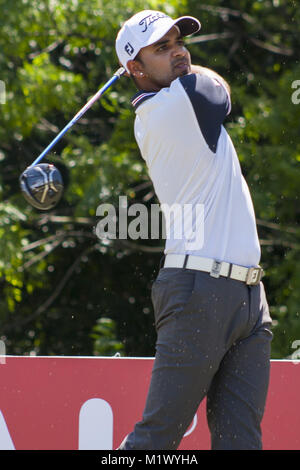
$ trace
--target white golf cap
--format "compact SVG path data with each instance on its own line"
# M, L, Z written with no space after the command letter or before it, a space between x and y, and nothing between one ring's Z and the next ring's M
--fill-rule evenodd
M145 10L136 14L124 23L117 36L116 41L116 52L119 60L128 73L127 62L130 60L134 59L141 49L156 42L161 38L176 24L179 28L182 36L187 36L197 32L200 30L201 26L200 22L195 18L190 16L184 16L174 20L169 16L159 11Z

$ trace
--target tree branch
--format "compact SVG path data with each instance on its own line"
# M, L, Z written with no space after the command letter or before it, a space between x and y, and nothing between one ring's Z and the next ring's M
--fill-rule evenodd
M300 249L300 244L298 244L286 241L281 240L267 239L261 239L259 240L261 245L269 246L280 245L289 248L293 249L298 250Z
M80 255L70 266L63 277L54 290L52 294L33 314L16 322L12 323L10 322L7 326L3 328L4 331L13 329L17 326L22 326L28 323L46 311L54 302L58 298L65 286L72 276L77 267L80 265L82 259L90 252L95 249L95 245L84 250Z
M28 58L32 60L41 54L45 52L47 53L51 52L56 49L59 45L63 43L63 39L59 39L49 45L43 49L42 50L31 53L28 56Z
M205 42L213 40L225 39L234 37L235 35L234 33L230 32L226 32L222 33L215 33L198 36L187 39L186 38L186 43L189 44Z
M238 10L234 10L230 8L222 7L217 7L209 5L201 5L200 9L207 11L213 14L216 14L227 20L229 16L233 16L238 18L242 18L246 22L252 25L257 25L257 31L269 40L272 39L272 35L267 31L258 25L256 19L250 15L244 12ZM250 36L249 39L253 44L270 52L283 55L291 56L294 54L294 50L290 48L280 45L277 46L257 39ZM194 42L202 42L197 40L197 36Z
M53 243L49 249L43 251L37 255L34 256L22 266L18 268L18 271L21 272L27 269L34 264L38 262L47 256L52 252L62 243L63 239L59 239L61 240L57 240L54 242Z
M243 18L245 21L251 24L255 24L256 23L256 19L252 17L248 14L244 12L238 10L234 10L226 7L217 7L209 5L200 5L199 8L203 10L205 10L214 14L217 14L224 17L232 16L239 17Z
M277 230L289 233L298 234L300 230L293 227L282 226L278 224L260 219L259 218L256 220L258 225L264 226L271 229L276 230Z
M256 46L269 51L270 52L274 53L288 56L292 56L294 52L291 48L287 48L284 46L276 46L272 44L269 44L265 42L255 38L249 36L249 40Z

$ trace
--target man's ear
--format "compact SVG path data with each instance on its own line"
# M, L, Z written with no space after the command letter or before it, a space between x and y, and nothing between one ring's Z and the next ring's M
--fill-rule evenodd
M142 64L138 61L134 60L131 60L127 62L127 67L129 70L131 75L135 78L142 78L144 75L142 68Z

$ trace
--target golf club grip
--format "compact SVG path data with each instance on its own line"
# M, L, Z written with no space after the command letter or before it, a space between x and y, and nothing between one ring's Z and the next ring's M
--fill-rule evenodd
M50 143L36 159L30 166L33 166L39 163L43 158L55 145L63 136L82 116L103 94L107 89L125 73L125 69L121 66L114 74L111 79L106 82L104 86L95 93L90 99L73 118L59 133Z

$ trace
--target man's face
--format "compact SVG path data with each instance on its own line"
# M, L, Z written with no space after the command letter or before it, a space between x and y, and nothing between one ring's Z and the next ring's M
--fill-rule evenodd
M157 91L164 87L169 87L172 81L178 77L185 75L191 72L191 59L190 54L185 47L184 42L180 33L178 27L174 26L171 30L164 35L160 40L153 44L142 49L138 55L139 59L132 61L129 65L131 73L137 80L141 89L152 91Z

